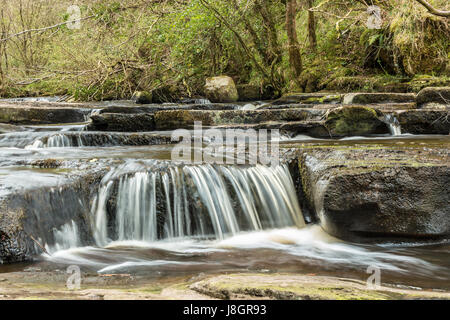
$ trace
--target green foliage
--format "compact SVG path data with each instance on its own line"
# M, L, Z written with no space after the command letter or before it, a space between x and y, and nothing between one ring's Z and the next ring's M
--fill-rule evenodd
M135 91L152 91L171 87L169 92L187 96L201 95L205 77L228 74L239 84L251 84L263 87L269 85L289 89L313 91L325 89L331 84L356 76L376 76L380 77L404 75L412 76L417 73L439 75L449 73L450 34L448 23L444 19L432 16L423 8L410 1L395 0L378 2L384 13L382 30L367 29L365 8L360 2L314 1L315 6L321 5L316 13L317 50L313 53L308 46L308 12L301 6L297 16L297 31L303 57L304 72L298 80L289 82L289 61L285 28L285 4L281 1L239 1L227 0L207 1L216 11L204 6L200 0L181 2L157 2L145 5L138 1L100 0L96 1L80 0L79 4L83 17L94 16L81 22L81 30L73 30L64 25L44 32L29 33L6 42L4 47L0 42L0 95L4 96L68 94L77 100L129 99ZM14 0L5 0L4 17L0 24L0 34L13 34L24 30L37 29L70 20L67 8L74 3L68 0L40 2L25 0L22 13ZM431 4L442 9L449 8L445 0L434 0ZM276 44L271 43L271 29L276 31ZM360 86L368 86L367 90L373 90L370 81ZM262 12L273 22L270 28ZM241 37L247 49L239 42L235 33ZM258 5L263 2L265 13ZM260 65L266 74L261 73ZM254 36L248 26L253 28Z

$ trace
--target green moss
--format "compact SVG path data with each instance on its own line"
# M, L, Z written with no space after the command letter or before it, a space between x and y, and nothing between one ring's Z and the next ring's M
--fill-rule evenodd
M375 130L382 124L378 117L377 111L372 108L361 106L350 106L336 109L329 113L326 120L325 125L332 135L344 136L349 135L361 135L375 133Z

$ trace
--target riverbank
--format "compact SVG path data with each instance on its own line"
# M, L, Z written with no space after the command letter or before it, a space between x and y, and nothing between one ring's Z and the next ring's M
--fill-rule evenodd
M79 290L69 290L66 286L66 280L68 276L64 271L42 272L30 270L26 272L0 273L0 300L99 300L207 300L214 299L237 300L266 299L287 300L399 300L450 299L450 291L423 290L418 288L383 286L372 289L368 288L366 283L358 280L323 276L295 274L253 274L202 275L191 277L174 277L169 279L153 280L140 279L131 275L92 275L84 276Z

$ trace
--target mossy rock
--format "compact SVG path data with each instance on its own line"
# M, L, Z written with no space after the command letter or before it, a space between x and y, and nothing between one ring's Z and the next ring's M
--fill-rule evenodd
M428 87L423 89L418 93L417 98L417 103L419 106L428 103L437 103L441 104L450 105L450 86L448 87L434 87L436 88Z
M195 122L201 122L205 126L209 126L213 124L213 121L211 117L211 113L202 111L190 110L169 110L167 111L160 111L155 113L155 123L157 131L158 130L190 129L193 127Z
M386 124L381 120L382 113L374 109L364 106L347 106L345 107L337 108L328 113L325 125L332 136L352 136L374 134L378 134L389 133L389 130Z
M143 91L138 91L133 95L133 99L136 103L141 104L151 104L152 102L152 94L151 92Z
M99 115L93 115L91 118L92 123L88 127L88 131L102 131L125 132L138 132L151 131L155 129L155 123L154 116L150 114L132 114L110 113L103 113Z
M416 76L408 83L409 87L409 91L414 92L419 92L423 89L429 87L449 87L450 85L450 77L448 76L444 76L438 77L427 75L420 75Z
M218 103L232 103L238 101L239 97L237 89L233 79L227 76L220 76L216 77L207 78L204 90L206 96L211 102Z

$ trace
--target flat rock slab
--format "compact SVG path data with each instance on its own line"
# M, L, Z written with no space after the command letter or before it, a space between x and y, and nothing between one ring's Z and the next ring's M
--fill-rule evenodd
M209 104L190 104L168 105L162 105L140 106L133 107L127 106L110 106L103 109L98 113L114 113L133 114L150 113L154 113L159 111L178 110L232 110L239 109L240 106L236 104L229 104L211 103Z
M73 123L85 122L92 109L84 108L84 105L77 106L79 105L52 103L39 103L28 103L24 104L18 103L0 103L0 123L19 124L25 125L46 124Z
M420 91L417 96L417 104L421 106L422 105L429 103L435 103L447 105L450 105L450 87L432 87L428 88L425 88Z
M155 114L155 118L156 130L172 130L181 128L188 129L193 128L195 122L201 122L203 126L217 126L231 124L257 124L262 122L277 121L281 122L286 121L299 121L311 119L319 119L325 113L321 110L305 109L284 109L280 110L241 110L219 111L196 111L188 110L166 111L160 111Z
M351 93L345 95L343 99L343 104L370 104L391 103L414 103L415 101L416 95L412 93Z
M419 134L435 134L448 135L450 132L450 110L409 110L407 111L403 111L397 112L397 117L401 126L402 133Z
M351 142L347 145L336 146L323 144L299 146L299 168L302 179L302 189L306 202L315 214L324 229L330 234L343 239L353 241L371 241L433 239L450 239L450 194L447 189L450 184L450 137L433 140L413 141L408 139L388 144L377 143L369 144Z
M381 286L376 290L372 290L368 288L366 283L362 281L331 277L303 275L281 274L233 274L213 277L193 284L190 288L202 294L215 298L228 300L243 299L256 299L297 300L372 300L413 299L450 299L450 294L446 292L433 292L414 290L407 290Z
M278 99L272 102L273 105L294 104L298 103L309 104L320 104L341 103L344 95L337 93L289 93Z
M91 116L91 123L87 126L87 130L92 131L124 132L146 132L155 130L155 119L153 114L145 113L132 114L118 113L104 113Z

